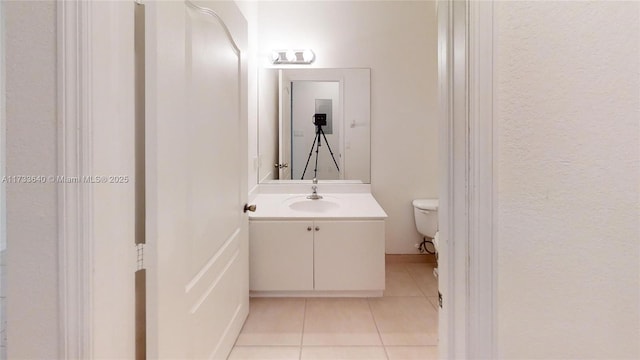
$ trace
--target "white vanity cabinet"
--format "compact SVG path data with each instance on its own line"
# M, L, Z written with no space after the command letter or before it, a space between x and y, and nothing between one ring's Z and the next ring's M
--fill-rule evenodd
M313 252L314 248L313 239L313 221L249 221L250 243L249 247L250 257L250 290L257 291L290 291L313 290Z
M380 292L384 289L385 275L384 220L257 220L250 222L250 289L254 292L279 292L280 297L290 292L292 296L303 295L312 295L306 291L318 294L325 292L342 292L351 295L355 292Z
M384 232L384 220L372 221L314 221L314 290L321 290L336 291L383 290L385 286L385 255Z

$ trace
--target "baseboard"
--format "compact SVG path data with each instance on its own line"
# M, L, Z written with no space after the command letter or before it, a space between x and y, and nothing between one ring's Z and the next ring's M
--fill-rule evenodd
M437 263L436 256L433 254L385 254L385 260L387 264L394 263L433 263L433 264Z
M318 291L314 290L302 291L252 291L250 293L250 297L302 297L306 298L311 297L383 297L383 291L381 290L335 291Z

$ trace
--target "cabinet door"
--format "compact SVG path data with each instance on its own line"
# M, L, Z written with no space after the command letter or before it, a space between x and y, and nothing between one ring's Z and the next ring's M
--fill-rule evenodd
M251 221L249 226L250 236L250 289L256 291L278 291L313 290L313 231L307 230L312 228L313 223L309 221Z
M314 240L315 290L383 290L385 282L385 270L384 221L315 221Z

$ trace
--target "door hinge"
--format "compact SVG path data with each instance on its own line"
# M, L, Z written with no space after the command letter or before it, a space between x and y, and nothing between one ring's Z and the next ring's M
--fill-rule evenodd
M137 258L137 266L136 270L140 270L144 269L144 244L142 243L138 243L140 244L136 244Z
M443 308L443 297L441 293L439 291L438 293L438 299L439 307L442 308Z

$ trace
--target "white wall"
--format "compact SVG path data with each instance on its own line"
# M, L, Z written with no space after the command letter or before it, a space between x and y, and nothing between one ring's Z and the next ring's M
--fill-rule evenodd
M54 1L23 2L11 1L2 3L5 23L6 79L6 123L7 139L6 171L8 175L48 175L57 173L56 38L56 5ZM8 340L8 359L53 359L58 357L58 335L57 220L57 193L55 183L41 184L7 184L7 236L8 242L7 277Z
M316 60L311 67L330 68L371 67L371 179L373 194L388 214L386 240L386 253L415 253L414 244L422 240L415 228L411 201L416 198L438 197L437 151L437 74L436 51L437 44L435 2L421 1L406 2L402 1L280 2L259 2L257 65L267 65L271 50L285 48L312 48L316 54Z
M497 80L495 84L499 179L498 190L498 348L500 357L507 359L533 359L640 358L639 304L640 182L640 2L497 2L496 6L495 69Z

